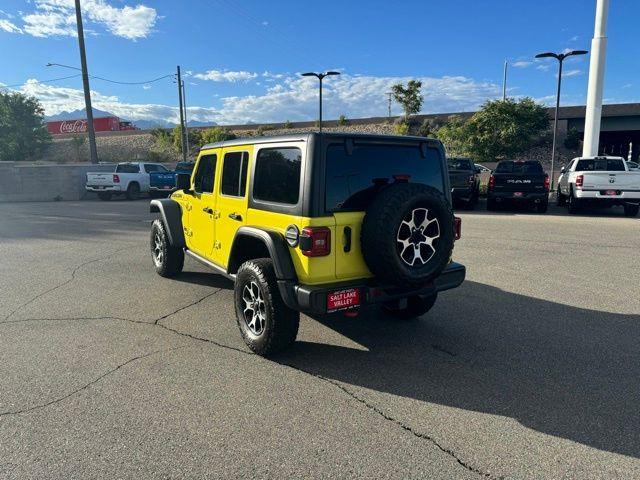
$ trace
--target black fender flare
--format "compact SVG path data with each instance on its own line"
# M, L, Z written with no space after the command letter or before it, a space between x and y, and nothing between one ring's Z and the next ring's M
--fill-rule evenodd
M297 280L297 276L289 250L289 248L282 234L274 230L260 228L248 226L242 226L237 231L234 237L229 259L227 273L234 274L240 266L239 260L242 256L239 251L239 239L246 237L252 238L262 242L266 247L273 262L277 280L292 281Z
M174 200L169 198L165 198L163 199L155 199L150 201L150 213L159 213L159 214L164 224L170 244L175 247L183 248L186 246L184 238L184 232L182 222L182 213L180 204Z

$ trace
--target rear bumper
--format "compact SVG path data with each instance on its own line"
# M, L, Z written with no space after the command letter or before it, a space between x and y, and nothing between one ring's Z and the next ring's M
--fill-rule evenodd
M474 194L475 188L470 186L466 187L452 187L451 192L452 200L454 201L458 200L468 201L472 199Z
M150 191L155 192L164 192L171 193L177 190L178 189L174 186L155 186L151 185L149 188Z
M514 202L543 203L548 201L548 191L543 192L520 192L522 195L516 195L517 192L493 192L489 193L487 199L496 201L497 203L503 202Z
M610 190L616 190L617 195L606 195L606 189L600 190L593 190L575 189L573 192L574 196L580 200L592 202L600 204L619 205L627 203L640 203L640 190L617 190L615 187Z
M104 186L86 185L85 188L87 191L94 192L120 192L122 191L120 186L111 185L111 186L108 185Z
M379 285L374 280L368 281L364 280L317 285L301 285L286 281L278 281L280 292L285 302L290 308L312 314L327 314L327 294L335 291L358 288L360 296L360 306L386 302L415 295L428 296L438 292L458 287L465 280L466 270L464 265L452 262L447 267L434 281L421 287L408 289L391 286Z

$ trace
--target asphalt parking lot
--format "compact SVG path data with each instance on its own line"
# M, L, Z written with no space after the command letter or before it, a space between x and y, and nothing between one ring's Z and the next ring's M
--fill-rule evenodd
M619 210L570 217L553 207L548 215L507 212L463 212L463 237L455 249L455 259L468 267L468 279L460 289L442 293L434 309L421 320L399 323L367 310L356 318L304 318L295 348L270 361L248 353L240 337L233 313L231 284L187 258L184 275L173 281L155 275L148 250L148 201L134 201L0 204L0 478L219 478L223 477L522 478L640 478L640 219L624 218Z

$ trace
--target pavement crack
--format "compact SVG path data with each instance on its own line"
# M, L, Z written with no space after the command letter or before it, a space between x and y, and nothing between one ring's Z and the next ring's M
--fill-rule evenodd
M0 412L0 416L18 415L31 412L36 410L42 409L61 402L83 391L124 367L139 360L152 356L156 354L186 348L186 344L181 346L165 349L156 350L149 353L134 357L108 371L91 381L63 396L52 400L48 402L19 410Z
M4 320L6 321L19 311L40 298L56 290L65 286L74 281L77 273L80 269L90 264L105 260L122 251L130 249L128 247L116 250L108 255L103 257L91 259L80 264L73 268L69 278L61 283L42 292L36 295L24 303L15 308L15 309L5 316Z
M178 313L186 309L196 305L200 303L210 297L216 294L222 290L222 288L219 288L195 301L179 308L169 313L159 317L154 320L153 324L158 325L160 321L165 319Z

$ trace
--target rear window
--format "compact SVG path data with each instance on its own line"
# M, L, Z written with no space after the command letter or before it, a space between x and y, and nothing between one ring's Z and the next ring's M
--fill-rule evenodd
M301 166L301 150L296 147L283 147L279 148L262 148L257 154L254 178L253 199L270 202L293 205L298 204Z
M624 163L622 159L584 159L578 161L576 165L575 171L625 171Z
M178 162L175 169L177 171L187 172L191 172L193 169L195 164L192 162Z
M442 170L439 150L427 147L427 156L423 158L418 145L392 145L362 144L354 146L352 155L348 155L343 144L329 146L327 150L326 171L326 202L325 206L327 211L364 211L379 189L385 185L394 182L394 176L407 176L410 183L422 183L433 187L444 193Z
M116 173L139 173L139 168L138 164L124 163L122 163L117 165L116 169Z
M447 159L448 168L451 170L475 170L473 164L470 159L452 158Z
M542 166L540 162L534 161L525 161L521 162L515 161L503 161L498 164L496 168L495 173L503 173L526 174L531 174L544 173Z

